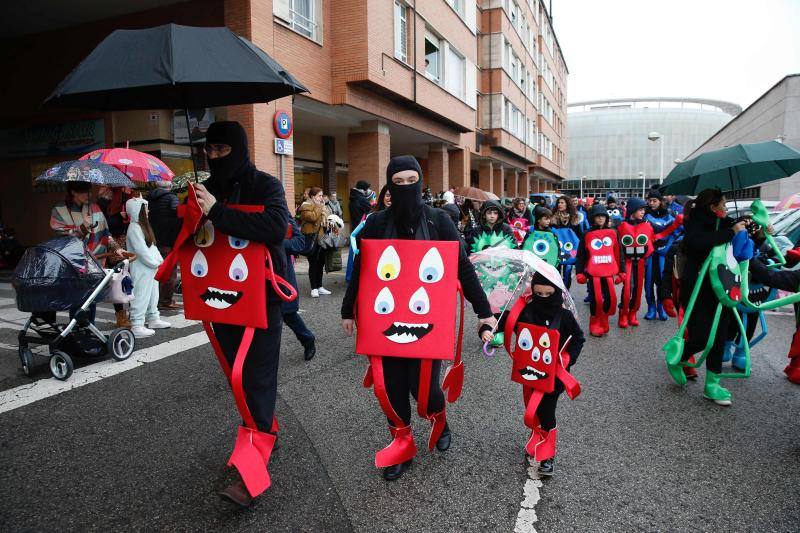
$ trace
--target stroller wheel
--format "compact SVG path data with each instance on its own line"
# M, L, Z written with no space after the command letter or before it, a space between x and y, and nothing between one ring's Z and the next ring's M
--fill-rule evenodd
M49 362L51 373L56 379L64 381L70 377L74 369L74 365L69 355L61 351L56 350L51 353L51 356Z
M112 331L108 338L107 345L108 351L113 359L120 361L127 359L133 353L135 346L135 336L129 328L119 328Z
M27 376L32 376L34 373L34 357L32 351L26 346L19 346L19 356L21 361L23 373Z

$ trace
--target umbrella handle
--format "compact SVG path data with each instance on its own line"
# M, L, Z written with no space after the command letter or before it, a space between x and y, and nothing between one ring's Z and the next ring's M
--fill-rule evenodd
M489 343L484 341L483 345L482 350L483 348L483 353L488 357L492 357L496 354L496 349L492 348L491 350L488 349L489 345Z

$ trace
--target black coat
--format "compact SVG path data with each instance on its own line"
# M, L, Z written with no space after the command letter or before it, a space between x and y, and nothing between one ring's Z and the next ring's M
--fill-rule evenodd
M177 195L173 192L165 189L157 188L149 193L147 197L149 213L149 219L158 245L171 248L174 244L180 229L181 223L177 215L177 207L179 203Z
M458 272L458 278L462 285L465 297L472 305L479 318L487 318L493 315L489 303L476 275L474 267L468 257L463 245L460 245ZM459 233L447 214L442 210L424 206L423 216L428 223L428 228L431 240L452 241L460 241ZM359 239L383 239L387 229L387 224L394 224L391 211L387 209L373 214L367 219L364 227L359 235ZM341 306L341 314L343 319L354 319L354 309L359 283L360 266L361 254L355 257L352 277Z
M355 228L361 221L363 217L372 210L369 199L366 197L360 189L353 188L350 192L348 209L349 211L351 228Z
M735 235L732 229L734 222L729 216L722 220L709 211L699 208L691 210L690 218L684 220L685 235L682 242L682 248L684 259L683 269L680 277L681 285L681 303L686 306L692 291L697 281L698 275L702 265L714 247L731 241ZM707 274L698 298L709 298L713 296Z
M216 228L227 234L252 241L265 243L271 256L275 274L285 278L287 268L283 242L287 233L289 213L286 202L283 186L275 177L250 167L249 171L238 176L238 180L230 188L215 182L213 175L205 184L206 188L215 196L217 202L209 212L208 217ZM225 202L234 204L265 206L262 213L247 213L226 207ZM268 281L267 286L268 302L276 304L281 302Z

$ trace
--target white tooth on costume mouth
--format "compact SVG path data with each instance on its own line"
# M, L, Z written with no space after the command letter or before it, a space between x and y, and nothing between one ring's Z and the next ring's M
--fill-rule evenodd
M626 254L631 255L634 253L634 248L632 247L626 247Z
M523 380L529 381L533 381L541 379L547 375L543 372L541 372L530 366L528 366L524 369L530 373L520 373Z
M405 344L418 341L421 337L409 332L403 332L401 333L394 333L390 335L386 335L386 338L391 341L400 344ZM414 323L394 322L392 327L418 328L423 330L422 337L429 332L429 323Z
M645 247L643 246L638 246L636 249L636 253L639 254L643 254L645 251Z
M612 263L613 260L611 256L594 256L592 261L596 264L608 264Z
M229 303L222 300L219 300L215 298L211 298L207 300L206 299L205 304L213 308L220 310L229 308L232 304Z
M208 287L208 290L220 293L220 294L232 296L236 296L238 293L237 291L233 291L223 290L212 287Z

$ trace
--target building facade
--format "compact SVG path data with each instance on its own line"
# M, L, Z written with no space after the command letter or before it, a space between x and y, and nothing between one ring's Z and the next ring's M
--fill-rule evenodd
M346 205L349 188L363 178L377 191L385 182L384 171L391 155L412 154L420 160L427 184L435 194L451 186L474 185L507 197L554 189L566 174L566 66L545 5L541 0L153 0L136 3L112 3L90 0L79 9L52 0L46 19L21 10L11 13L0 24L6 37L0 61L8 79L17 80L4 88L0 137L0 177L7 193L0 200L0 220L15 229L23 243L32 244L48 237L49 208L63 197L63 193L34 190L31 179L57 161L73 159L96 147L124 145L159 156L178 174L192 169L188 146L179 142L183 117L168 109L106 113L40 110L40 104L52 90L102 39L115 29L152 27L170 22L196 26L226 26L266 51L306 86L310 93L267 103L192 111L198 122L224 119L242 122L250 138L250 151L257 167L282 179L290 209L299 204L304 190L316 184L328 192L336 191ZM274 120L277 112L285 112L293 121L292 152L276 155ZM37 147L17 141L36 138ZM195 152L204 166L202 151Z
M705 152L737 144L762 142L772 140L778 140L800 151L800 74L793 74L785 77L721 129L712 135L686 157L692 158ZM792 176L739 191L733 195L738 198L758 198L777 201L800 191L800 172Z
M569 177L562 185L563 191L571 194L603 198L612 193L623 199L634 196L643 196L647 189L660 183L673 167L676 161L684 159L702 142L741 112L741 108L733 103L703 99L659 97L580 102L569 105L569 144L570 148Z

